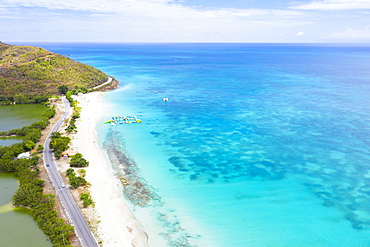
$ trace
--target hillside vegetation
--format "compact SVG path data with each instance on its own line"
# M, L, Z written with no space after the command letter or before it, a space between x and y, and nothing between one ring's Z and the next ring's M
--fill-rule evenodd
M89 89L93 87L101 84L107 81L108 77L105 73L91 66L80 63L69 58L49 51L39 47L27 46L15 46L6 44L0 42L0 96L31 95L36 95L57 94L60 86L65 85L71 90L78 88L85 88Z

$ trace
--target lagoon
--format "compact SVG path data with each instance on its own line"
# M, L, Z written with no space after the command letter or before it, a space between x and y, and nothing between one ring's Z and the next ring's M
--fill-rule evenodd
M0 145L3 146L7 146L15 143L22 142L22 137L17 136L13 136L11 137L0 137Z
M23 104L21 105L10 105L0 106L0 131L8 131L8 130L20 128L41 120L42 115L43 115L47 108L47 107L40 104ZM5 146L10 145L17 142L21 142L23 140L18 137L12 137L10 138L0 138L0 146Z
M31 124L40 120L45 111L46 111L47 107L40 104L23 104L21 105L10 105L0 106L0 131L7 131L7 130L20 128Z
M10 246L14 247L33 246L42 247L53 246L47 239L47 237L41 230L33 219L28 209L18 208L13 208L11 205L11 199L18 187L18 182L13 174L5 173L0 173L0 240L1 246ZM0 106L0 131L6 131L23 127L31 124L40 120L47 108L40 104L29 104L25 105L12 105ZM5 146L22 141L21 137L0 138L0 145Z
M5 173L0 173L0 240L1 246L23 247L26 246L48 247L53 245L47 240L47 236L38 227L37 223L35 222L27 209L13 208L10 202L12 196L18 187L18 182L13 174Z

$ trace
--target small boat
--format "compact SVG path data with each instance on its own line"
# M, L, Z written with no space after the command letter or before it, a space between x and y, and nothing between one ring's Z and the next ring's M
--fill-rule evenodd
M162 101L168 101L168 98L166 97L162 99L164 100Z

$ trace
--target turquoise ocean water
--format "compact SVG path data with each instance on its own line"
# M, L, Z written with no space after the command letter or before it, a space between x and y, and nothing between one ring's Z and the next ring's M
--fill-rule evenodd
M257 246L336 246L370 246L370 45L289 44L52 44L36 44L37 45L99 68L121 82L120 88L104 95L106 110L102 122L115 115L136 115L142 120L141 124L108 126L101 124L97 127L103 144L110 132L122 141L122 148L137 165L139 174L156 196L148 208L156 218L160 233L152 231L144 218L137 216L148 233L151 246L159 246L155 240L162 237L169 246Z

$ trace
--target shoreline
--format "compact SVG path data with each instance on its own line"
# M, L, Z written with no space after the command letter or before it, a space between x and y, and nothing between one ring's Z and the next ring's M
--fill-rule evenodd
M95 211L98 223L96 227L98 235L102 242L102 246L118 246L123 247L127 246L144 247L148 246L148 237L140 223L131 212L121 192L120 186L120 182L113 174L113 169L109 161L104 155L99 145L96 128L97 123L101 117L103 108L102 101L102 92L92 92L78 97L79 107L81 107L81 112L80 121L77 121L77 132L72 140L74 148L80 152L89 161L89 165L86 169L86 180L91 184L89 190L95 204L93 211Z
M99 143L97 129L98 121L102 121L103 109L103 92L94 92L78 96L77 100L81 109L80 120L76 122L78 132L72 136L72 149L82 154L89 162L89 166L84 168L86 172L86 180L90 185L88 189L95 204L93 208L82 209L86 219L90 223L90 227L102 247L139 247L158 246L182 246L195 247L202 242L198 233L187 231L173 209L159 196L156 189L149 184L141 175L139 165L127 154L120 136L120 132L114 128L109 130L103 143ZM186 229L193 229L192 225Z

